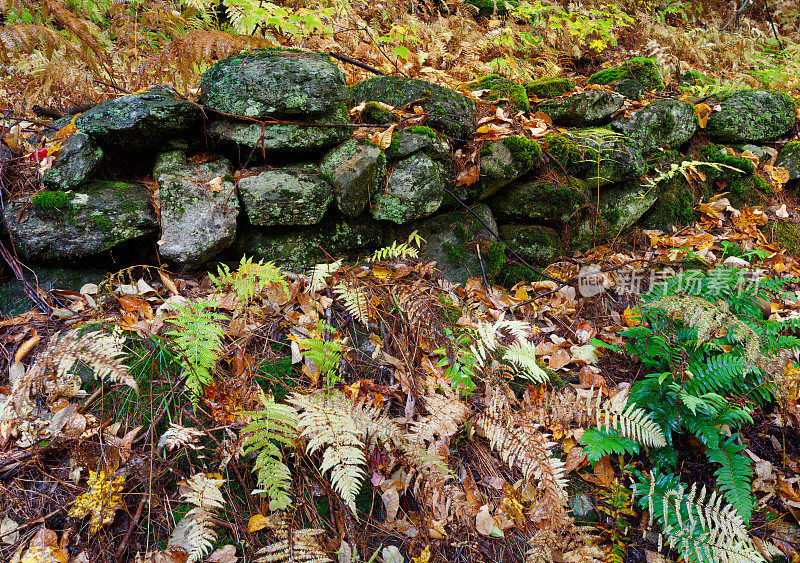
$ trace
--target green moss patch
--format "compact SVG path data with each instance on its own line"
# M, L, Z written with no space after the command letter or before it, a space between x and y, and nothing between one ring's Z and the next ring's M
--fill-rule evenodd
M711 144L704 147L701 151L700 155L702 160L721 164L741 170L745 174L751 174L754 170L754 164L746 158L733 156L727 154L726 147L722 145ZM735 171L728 169L720 170L721 176L730 176L732 173L737 174Z
M590 76L588 82L591 84L609 84L624 79L634 79L647 89L654 90L659 90L664 88L664 84L656 60L652 58L642 57L635 57L616 67L602 70Z
M767 198L772 192L772 187L768 181L760 175L754 174L743 178L739 178L731 181L727 188L728 193L728 197L733 207L740 208L746 205L750 206L763 204Z
M536 141L522 136L511 136L504 139L504 143L511 153L514 159L523 166L521 168L529 169L541 163L542 157L542 149Z
M575 87L574 83L568 78L558 77L544 77L526 84L525 87L526 92L529 97L535 96L539 98L551 98L563 95L573 90Z
M490 92L488 99L491 101L502 99L508 99L511 109L518 111L528 111L530 107L527 93L523 87L508 79L499 75L494 74L486 76L478 80L476 84L478 89L488 89Z
M73 195L62 191L42 191L32 196L32 202L36 209L46 212L63 211L72 209L71 202Z

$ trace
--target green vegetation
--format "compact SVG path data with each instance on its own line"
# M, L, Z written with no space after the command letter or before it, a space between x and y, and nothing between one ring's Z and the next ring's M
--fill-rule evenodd
M589 84L609 84L618 80L627 79L634 79L647 89L655 90L664 89L664 84L657 61L655 59L643 57L634 57L619 66L599 71L589 77Z
M736 432L743 424L751 422L755 405L766 405L776 398L777 387L763 360L773 353L800 345L800 339L780 335L785 323L765 320L756 300L769 301L782 294L785 282L772 281L758 285L743 282L743 272L738 269L717 268L706 273L695 271L670 278L643 298L641 325L623 331L627 353L640 359L646 371L645 377L633 384L629 397L629 405L642 410L664 435L665 445L651 450L648 459L658 473L669 475L676 470L678 453L676 446L682 435L691 434L704 446L705 454L714 465L717 488L746 524L750 519L756 502L749 486L753 473L751 460L742 453L744 446L738 445ZM604 427L587 432L583 439L590 457L599 453L638 451L638 446ZM675 533L664 518L658 518L668 535ZM644 482L640 489L647 500L650 485ZM719 427L730 428L730 435L720 434ZM683 551L684 558L692 551Z
M724 145L709 144L702 148L700 155L703 160L716 163L735 168L746 174L752 174L755 168L753 162L748 159L729 155ZM730 172L725 173L730 175Z
M569 78L557 77L544 77L526 84L525 87L526 92L529 97L535 96L539 98L553 98L567 93L573 90L575 87L574 83Z
M39 192L32 197L32 202L36 209L45 212L67 211L72 209L71 202L73 195L63 191L43 191Z
M527 170L539 164L542 159L542 150L539 144L534 140L517 135L503 138L503 142L511 153L513 158L521 165L520 168Z
M481 78L476 83L476 89L486 89L491 90L488 99L491 101L496 101L502 99L507 99L512 110L515 111L529 111L529 101L525 88L509 79L496 74L492 74Z

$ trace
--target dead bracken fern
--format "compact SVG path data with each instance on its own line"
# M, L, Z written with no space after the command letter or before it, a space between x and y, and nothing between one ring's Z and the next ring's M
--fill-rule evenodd
M82 364L91 369L97 379L126 384L136 390L136 381L130 376L127 366L121 362L123 337L117 332L107 333L96 331L82 333L78 328L68 332L58 333L53 336L48 345L36 358L30 368L12 381L12 389L6 400L0 407L0 435L7 436L15 421L27 418L36 408L38 396L45 395L48 401L61 397L74 397L79 392L81 377L72 371L77 364Z
M169 541L168 550L179 550L187 553L189 562L198 561L212 548L217 539L214 520L217 516L217 512L223 508L226 503L219 488L226 482L219 474L207 474L199 473L190 478L178 483L182 499L194 506L175 527Z
M332 563L332 561L323 550L316 539L316 536L323 534L325 530L317 529L302 529L292 530L291 519L285 517L273 517L273 521L277 519L277 525L272 526L277 537L276 541L258 551L254 563Z
M552 449L556 445L534 420L525 416L525 412L515 412L513 407L517 401L505 384L499 384L486 393L490 395L488 405L475 419L475 427L480 435L488 439L493 450L497 451L509 467L517 467L526 479L536 481L542 490L545 501L551 510L558 510L566 501L566 476L563 462L552 455Z

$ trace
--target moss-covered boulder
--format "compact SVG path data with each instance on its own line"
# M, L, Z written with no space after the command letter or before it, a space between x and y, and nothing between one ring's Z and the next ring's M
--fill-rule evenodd
M390 145L385 152L388 159L401 159L421 150L427 151L430 155L438 157L444 157L448 155L450 151L450 145L446 138L441 137L432 128L424 126L411 126L396 132L393 137Z
M326 154L321 161L320 168L322 175L332 186L338 209L345 215L352 217L358 216L365 208L369 200L382 186L386 172L386 158L383 152L377 145L363 140L349 139Z
M183 98L169 87L156 87L145 93L123 96L102 102L77 117L75 123L77 129L103 148L109 148L131 150L163 150L168 143L183 138L197 137L202 123L203 115L199 106Z
M344 75L328 55L294 50L264 49L234 55L217 63L204 72L201 78L201 102L210 110L257 119L281 116L318 116L332 113L346 105L348 96Z
M785 145L780 152L776 161L776 166L784 167L788 170L790 180L796 180L800 179L800 141L792 141Z
M618 94L599 90L592 90L573 95L568 97L550 100L538 104L537 110L546 114L551 118L554 124L582 127L600 125L608 122L613 113L621 109L624 103L624 97Z
M421 80L398 77L378 76L360 82L353 86L351 103L357 104L363 101L380 101L398 107L414 101L423 100L418 103L428 116L427 125L443 132L454 140L465 141L476 128L475 102L459 93L444 87Z
M626 98L632 100L639 100L647 89L640 83L633 79L627 78L612 82L609 85L613 91L624 96Z
M549 161L554 162L554 165L562 172L575 170L583 161L583 152L572 137L566 134L547 134L542 139L543 156Z
M587 189L584 181L554 173L550 176L538 178L532 181L512 184L501 191L489 200L489 206L498 218L511 221L526 219L535 223L559 227L571 219L587 200Z
M654 102L635 112L628 118L622 117L615 119L611 124L612 129L626 135L639 149L642 153L646 154L659 147L675 148L689 141L695 133L697 128L697 120L692 105L677 100L665 99Z
M477 199L484 199L492 195L500 189L522 176L541 163L542 157L542 149L536 141L520 136L511 136L500 140L487 142L481 152L479 181L472 185L470 190Z
M568 134L574 142L580 154L580 161L571 161L569 171L574 171L574 175L586 181L590 190L639 178L646 172L647 166L639 150L628 141L624 136L605 129L590 128L572 131Z
M526 83L524 87L528 97L547 98L554 98L570 92L576 88L574 84L569 78L563 77L545 77Z
M404 226L398 230L397 237L402 240L415 229L427 241L422 250L422 255L425 259L437 261L437 266L451 282L463 284L470 278L482 276L476 244L483 246L497 240L492 232L497 233L497 225L489 208L483 204L477 204L471 207L473 214L463 209L439 214ZM492 269L484 257L484 268Z
M702 148L698 158L700 162L707 163L699 165L698 169L702 171L706 177L704 183L709 189L714 186L716 182L724 182L728 183L753 173L755 169L754 163L749 159L743 157L730 154L729 148L723 145L709 144Z
M795 104L789 96L783 93L757 90L744 90L714 98L712 102L720 104L721 110L710 115L707 122L706 132L715 139L725 142L762 141L772 140L788 132L795 125Z
M140 185L117 182L94 181L81 185L71 192L57 191L45 191L6 203L4 211L5 223L17 249L22 257L31 260L69 262L104 252L123 242L156 233L158 224L155 212L150 203L150 192Z
M495 102L501 100L507 100L510 108L513 112L529 110L529 103L528 96L524 87L505 77L496 74L492 74L481 78L469 85L474 90L490 90L486 99Z
M220 158L199 164L187 162L185 153L181 151L172 151L158 155L153 173L159 187L162 233L159 249L162 258L184 269L194 268L213 258L233 243L236 235L239 204L230 161Z
M506 244L507 248L512 248L525 260L536 265L547 265L555 261L561 255L561 240L558 234L554 229L542 226L522 224L508 224L499 226L499 234L502 241Z
M360 114L360 122L370 124L388 125L392 123L400 122L401 116L391 110L391 106L382 102L374 101L364 102L364 106Z
M694 208L695 201L702 195L711 195L704 191L705 186L698 187L690 185L680 173L661 182L653 188L657 198L657 203L640 219L639 224L642 228L660 230L669 232L674 229L693 224L697 218Z
M652 58L640 57L635 57L618 66L602 70L596 73L592 74L588 80L589 84L599 84L606 85L620 80L629 79L634 80L647 90L660 90L664 88L664 85L660 70L656 60Z
M466 3L476 8L480 16L488 17L494 15L501 16L505 16L514 10L519 6L519 2L512 0L466 0Z
M266 228L254 227L246 228L240 235L233 249L236 254L231 258L236 259L243 254L255 259L274 260L287 268L300 268L327 261L332 257L337 258L348 256L359 250L380 248L388 241L387 229L380 223L366 219L345 219L339 218L325 218L320 224L308 227L278 227Z
M398 224L405 223L432 215L442 205L445 184L447 180L445 166L424 152L418 152L393 164L389 172L386 189L380 192L372 201L372 214L375 219L391 221Z
M211 122L208 129L210 136L254 148L260 151L299 153L324 150L342 142L350 136L351 130L347 111L343 107L318 117L309 117L302 119L292 119L295 123L267 123L263 125L249 121L230 119L220 119ZM343 126L321 126L318 124L335 124L340 122Z
M650 186L637 182L630 182L607 188L600 193L599 200L596 211L587 215L581 222L570 243L570 248L574 250L585 250L608 240L613 240L639 220L657 202L657 191Z
M269 169L259 173L240 178L238 185L243 207L251 224L257 226L298 225L311 225L319 223L334 198L333 187L323 176L319 168L309 164L304 164L280 168Z
M773 192L770 182L758 174L755 174L736 179L730 182L726 189L728 198L732 206L741 210L744 206L752 206L763 205L766 203Z
M91 141L88 136L77 131L62 145L54 163L44 174L42 179L46 187L52 190L70 190L89 180L97 172L103 157L103 150L96 144Z

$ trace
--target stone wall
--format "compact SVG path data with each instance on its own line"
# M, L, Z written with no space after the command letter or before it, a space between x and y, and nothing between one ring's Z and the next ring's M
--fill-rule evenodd
M693 105L667 97L622 112L627 100L663 86L648 60L633 60L624 72L604 71L589 80L611 88L575 92L567 79L548 79L521 86L500 77L488 77L479 83L518 109L545 112L562 131L536 140L516 135L483 143L478 180L469 186L457 185L453 153L476 131L476 104L463 94L421 80L379 76L348 87L338 67L324 54L290 50L270 50L234 55L203 73L200 105L164 86L100 103L74 119L77 131L66 141L43 179L47 190L6 204L4 221L22 259L30 262L71 263L123 248L189 271L218 259L236 259L243 254L295 267L376 248L417 230L428 240L427 252L461 282L479 272L475 243L481 245L490 274L502 269L504 247L496 236L531 263L542 264L614 237L634 225L665 230L693 220L693 203L724 184L734 205L765 202L771 189L742 152L769 159L773 145L781 149L775 164L786 168L795 186L800 178L800 143L777 143L796 126L796 106L785 94L763 91L739 91L705 101L714 111L701 129ZM414 102L428 115L424 126L398 128L388 149L353 137L348 110L364 102L381 102L397 107ZM396 117L379 104L366 104L361 122L389 124ZM683 171L699 171L690 184ZM51 135L70 118L49 128ZM472 207L466 211L454 196Z

